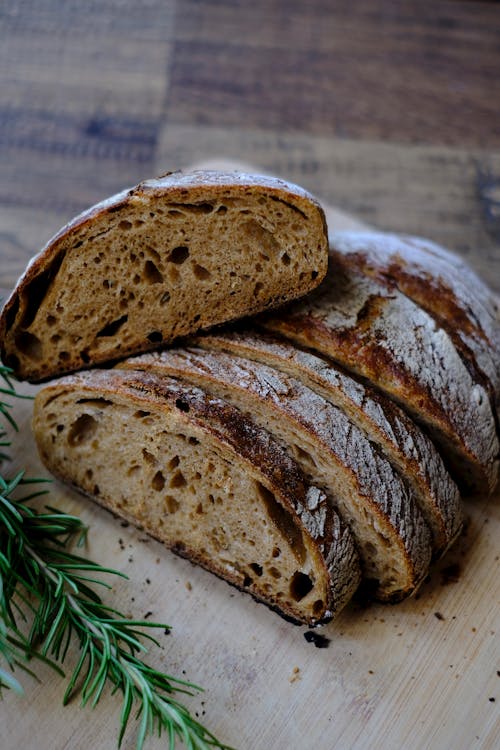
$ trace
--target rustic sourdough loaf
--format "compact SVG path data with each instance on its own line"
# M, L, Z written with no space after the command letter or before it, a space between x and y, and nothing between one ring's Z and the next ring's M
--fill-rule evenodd
M174 173L144 182L97 205L77 217L52 238L27 269L0 316L1 357L20 378L37 381L156 347L182 335L274 306L310 291L322 280L327 268L327 245L325 215L317 202L306 191L276 178L236 173L201 171L184 174Z
M189 348L150 353L130 359L118 365L175 377L187 381L232 404L251 417L260 426L268 430L295 459L308 479L326 493L329 500L353 534L362 562L363 573L374 596L385 601L396 601L410 595L426 575L431 554L430 533L410 490L381 453L340 410L295 379L268 366L221 352L208 352L201 349Z
M439 325L447 331L464 363L475 381L481 383L487 391L495 411L500 394L500 322L498 304L493 293L461 259L428 240L421 238L374 232L337 232L331 235L331 245L338 252L348 257L350 266L392 288L397 288L430 314Z
M264 332L260 333L240 327L239 329L206 334L192 339L194 345L210 350L219 350L269 365L292 376L342 410L353 423L362 430L368 439L379 446L395 468L410 484L421 511L432 532L434 557L441 556L454 541L462 528L462 513L459 493L433 444L417 425L394 402L353 378L332 363L278 337Z
M492 408L485 388L471 377L448 334L421 308L400 292L362 274L352 267L348 257L331 249L329 271L321 287L306 298L260 318L260 324L339 363L394 399L428 430L453 476L465 492L492 492L497 480L499 447Z
M96 370L64 378L40 391L35 400L33 427L41 458L55 475L77 487L110 510L140 526L178 553L194 561L296 621L313 624L329 619L346 604L359 583L359 564L349 531L342 525L318 489L307 484L295 462L265 432L231 406L200 391L168 379L142 373Z

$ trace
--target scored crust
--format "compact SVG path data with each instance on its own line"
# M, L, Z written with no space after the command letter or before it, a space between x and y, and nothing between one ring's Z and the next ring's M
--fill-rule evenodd
M429 530L415 502L411 491L382 455L346 417L340 410L293 378L264 365L220 352L213 353L192 347L148 353L125 361L119 367L143 370L187 381L234 405L267 430L295 459L308 479L326 493L330 502L352 532L361 558L364 576L375 596L384 601L397 601L413 593L427 573L431 550Z
M175 173L143 183L106 200L78 216L52 238L26 270L0 316L1 359L21 378L36 381L154 348L181 335L272 307L305 294L320 283L327 268L327 238L324 214L318 202L303 189L275 178L246 174L203 171L185 174Z
M97 370L67 377L41 390L36 397L33 426L41 457L51 471L109 509L139 525L173 549L243 589L295 621L313 624L330 619L347 603L359 583L359 566L350 533L327 505L323 493L306 483L295 462L262 430L229 405L198 390L164 378L142 373Z
M321 286L305 299L286 306L281 310L260 315L259 324L337 362L395 400L419 423L427 429L450 472L464 492L492 493L497 481L499 448L494 417L488 395L483 386L473 380L448 334L425 311L396 289L387 287L352 268L347 257L330 249L329 271Z
M450 252L423 238L375 232L337 232L331 235L331 245L338 252L348 257L351 267L392 288L397 288L432 316L448 333L473 378L484 386L488 392L495 412L500 398L500 317L498 299L465 262Z
M409 482L422 512L432 532L434 557L442 555L454 541L462 528L462 512L458 489L446 470L433 444L416 424L394 402L353 378L337 366L274 335L263 332L259 333L241 326L237 329L204 334L190 339L193 344L208 350L220 350L271 366L294 377L342 410L364 433L367 438L379 446L398 472Z

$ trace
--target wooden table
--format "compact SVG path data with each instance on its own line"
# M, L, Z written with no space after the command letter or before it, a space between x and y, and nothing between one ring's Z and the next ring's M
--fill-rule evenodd
M299 182L324 200L370 224L385 229L422 234L457 250L499 291L500 281L500 143L500 18L496 3L442 0L433 3L365 0L181 1L19 0L0 9L0 292L7 293L33 253L69 218L97 200L143 178L201 160L232 158ZM81 514L92 526L89 554L130 574L131 582L116 584L113 601L136 617L149 612L173 625L173 632L150 657L161 667L204 684L208 693L191 705L218 735L243 750L361 748L493 748L499 737L498 587L499 500L480 500L467 506L468 533L433 573L417 599L395 607L352 607L324 631L330 640L329 649L319 650L304 640L304 629L293 627L213 577L174 556L133 529L119 527L111 517L78 496L55 485L55 501ZM93 713L76 705L61 708L62 684L43 670L43 686L27 680L25 702L9 694L0 709L0 749L115 748L119 698L106 697ZM14 449L16 464L41 472L29 434L29 406L17 405L23 431ZM123 746L133 748L133 733ZM155 739L147 747L164 747Z

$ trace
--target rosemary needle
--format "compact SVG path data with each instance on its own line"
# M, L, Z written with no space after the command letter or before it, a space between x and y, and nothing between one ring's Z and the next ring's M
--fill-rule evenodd
M131 620L104 603L96 590L97 586L110 588L102 574L124 575L70 551L70 542L83 543L87 530L80 518L49 507L39 512L29 502L45 492L37 487L39 480L26 479L22 471L10 478L0 471L0 657L6 666L0 665L0 687L22 693L21 683L12 674L16 666L36 676L26 663L41 660L63 675L61 667L71 643L77 642L80 652L78 661L69 679L63 700L64 705L77 693L84 704L96 705L107 685L123 694L118 745L122 742L133 708L138 723L136 748L142 750L147 736L165 733L168 747L172 750L180 739L189 750L228 749L207 729L194 718L189 711L175 696L182 694L192 695L202 689L192 683L165 674L148 665L140 657L147 651L144 638L157 643L154 637L137 628L168 628L166 624ZM6 386L0 389L0 416L17 429L5 398L17 396L8 369L0 365L0 375ZM0 429L0 448L8 447L9 443L6 431ZM36 488L20 498L22 489L34 483ZM0 464L8 458L4 453L0 453Z

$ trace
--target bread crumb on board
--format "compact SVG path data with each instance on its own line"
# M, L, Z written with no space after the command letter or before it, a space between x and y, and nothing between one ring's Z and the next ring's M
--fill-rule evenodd
M301 679L300 672L300 668L297 666L295 666L292 671L292 676L288 679L291 684L296 682Z

